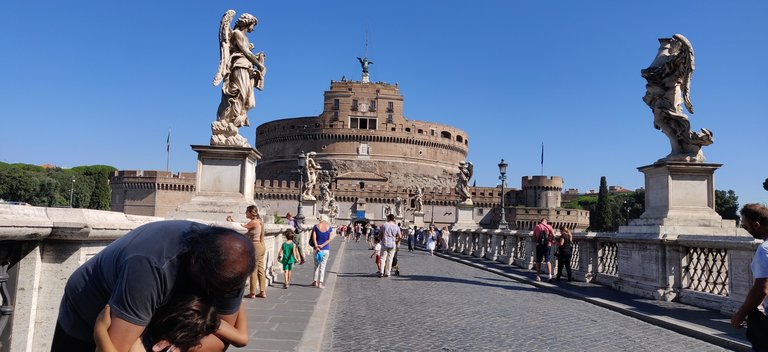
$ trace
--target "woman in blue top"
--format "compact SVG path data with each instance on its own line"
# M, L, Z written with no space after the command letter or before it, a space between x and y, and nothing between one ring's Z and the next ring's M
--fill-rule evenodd
M328 217L324 214L320 214L320 221L317 225L313 226L311 235L314 243L315 255L315 266L313 286L320 288L324 288L324 273L330 250L330 242L334 236L333 228L328 222Z

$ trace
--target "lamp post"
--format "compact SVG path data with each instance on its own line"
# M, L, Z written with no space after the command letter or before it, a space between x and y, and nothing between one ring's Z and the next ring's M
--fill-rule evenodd
M433 190L429 193L431 193L431 218L430 225L433 226L434 226L434 214L435 196L435 191Z
M297 224L303 224L305 218L302 211L303 184L303 177L304 169L306 166L306 156L303 151L298 155L298 163L300 178L299 190L298 203L297 215L295 217Z
M73 176L71 185L70 196L69 207L72 208L73 204L73 196L75 181L75 177Z
M502 158L501 161L498 165L500 173L499 179L501 180L501 219L498 225L498 229L503 230L508 230L508 225L505 218L505 196L504 189L505 185L507 168L508 164Z

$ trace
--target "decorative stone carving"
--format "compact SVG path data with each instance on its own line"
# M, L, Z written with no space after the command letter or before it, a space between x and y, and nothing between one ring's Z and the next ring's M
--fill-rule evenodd
M254 89L262 90L266 71L264 64L265 56L263 52L253 53L253 44L248 40L246 33L252 32L258 21L253 15L246 13L242 14L235 23L234 28L229 28L235 15L235 10L228 10L221 19L219 34L220 52L220 60L218 69L213 82L214 87L222 83L222 97L217 113L217 120L212 123L211 128L212 132L211 145L220 145L250 147L246 139L239 134L238 128L250 125L247 115L247 111L255 106Z
M304 169L305 174L304 177L305 181L303 187L302 200L316 200L315 196L312 194L314 186L316 185L319 171L321 169L320 165L313 159L317 152L310 152L306 154L306 166Z
M695 65L693 48L687 38L680 34L676 34L671 38L659 38L660 46L656 57L648 68L641 70L641 76L647 80L646 91L643 101L652 109L654 116L654 127L661 130L669 138L671 145L671 153L658 161L673 161L704 162L705 158L701 150L702 146L713 144L713 133L703 127L700 132L691 132L690 123L682 108L683 103L688 111L693 115L693 106L690 99L690 84Z
M473 174L473 164L468 161L461 161L459 164L459 171L457 175L457 180L456 191L460 198L459 203L465 205L472 205L471 193L468 184Z
M385 206L384 204L383 213L384 217L389 216L387 215L393 214L393 209L391 205L387 204Z

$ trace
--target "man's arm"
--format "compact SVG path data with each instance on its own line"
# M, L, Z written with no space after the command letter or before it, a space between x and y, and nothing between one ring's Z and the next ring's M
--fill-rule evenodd
M753 286L750 290L744 302L736 313L732 316L731 325L736 328L740 328L748 313L753 309L760 305L768 294L768 278L756 278Z
M108 329L109 338L114 346L116 351L128 351L144 331L145 327L130 323L120 318L113 313L110 313L111 323Z

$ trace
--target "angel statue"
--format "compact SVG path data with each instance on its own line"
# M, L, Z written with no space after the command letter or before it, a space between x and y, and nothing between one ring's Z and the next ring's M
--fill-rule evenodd
M305 180L303 188L304 188L302 195L302 200L316 200L315 196L312 195L313 188L317 182L318 174L321 169L320 165L314 160L316 152L310 152L306 154Z
M401 196L397 196L394 203L394 215L398 218L402 218L403 216L403 204Z
M423 211L423 191L421 187L417 186L415 190L409 195L411 195L411 199L414 205L414 213L422 213Z
M669 139L671 144L671 153L660 161L678 161L701 162L705 160L701 147L713 144L713 133L707 129L702 128L700 133L691 131L689 119L684 113L681 105L685 105L686 109L693 115L693 106L690 99L690 84L695 65L693 48L687 38L680 34L676 34L671 38L659 38L660 46L656 57L648 68L641 70L641 76L647 80L646 91L643 101L652 109L654 116L654 127L661 130Z
M246 33L252 32L258 21L253 15L245 13L240 16L231 30L230 25L235 15L235 10L228 10L221 19L219 34L220 54L220 60L217 72L213 81L214 86L222 84L222 97L217 113L217 121L213 122L211 127L212 131L211 145L226 145L246 147L250 147L246 139L239 134L238 128L250 125L247 115L247 111L255 106L254 89L263 90L264 78L266 71L264 64L265 56L263 52L253 53L253 44L249 42Z
M456 188L456 191L460 198L460 204L467 205L472 205L471 193L468 185L471 178L473 174L473 164L468 161L461 161L459 164L459 171L457 175L458 176Z

